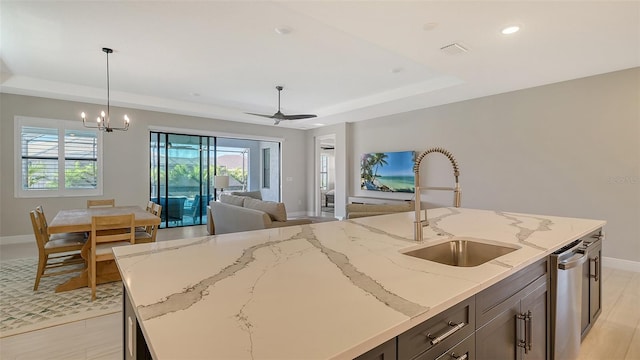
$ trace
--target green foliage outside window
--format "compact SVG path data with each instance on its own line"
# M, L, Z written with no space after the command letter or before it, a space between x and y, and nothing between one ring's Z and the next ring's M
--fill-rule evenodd
M81 161L75 161L73 167L65 169L65 188L93 188L96 186L97 176L97 170L94 163L82 165Z

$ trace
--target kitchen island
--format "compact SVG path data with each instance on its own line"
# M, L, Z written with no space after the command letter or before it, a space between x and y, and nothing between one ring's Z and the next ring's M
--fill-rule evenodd
M429 209L430 226L424 229L424 243L413 242L413 212L340 221L121 247L113 249L125 288L125 302L134 316L125 319L124 358L135 357L136 332L145 339L150 355L155 359L347 359L354 358L418 325L544 258L557 249L603 226L604 221L457 208ZM465 237L486 243L506 245L518 249L476 267L454 267L403 254L415 248L444 241L454 237Z

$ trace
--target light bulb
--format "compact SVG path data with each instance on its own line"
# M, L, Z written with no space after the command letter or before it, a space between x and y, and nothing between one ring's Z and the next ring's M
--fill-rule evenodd
M124 118L124 119L127 124L131 121L130 120L126 114L125 113Z
M101 118L99 117L97 117L97 123L100 124L101 122Z
M101 117L104 118L105 117L105 113L103 110L101 113Z
M86 117L85 113L83 111L81 114L81 118L84 120Z

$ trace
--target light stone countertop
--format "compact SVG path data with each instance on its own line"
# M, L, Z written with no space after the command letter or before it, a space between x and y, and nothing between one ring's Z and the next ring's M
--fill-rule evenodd
M120 247L114 249L118 266L153 357L161 359L351 359L405 331L503 279L570 242L603 226L604 221L457 208L428 209L430 227L425 229L424 243L413 242L413 212L314 224ZM454 236L475 238L485 242L499 242L519 249L476 267L453 267L404 255L406 250L444 241Z

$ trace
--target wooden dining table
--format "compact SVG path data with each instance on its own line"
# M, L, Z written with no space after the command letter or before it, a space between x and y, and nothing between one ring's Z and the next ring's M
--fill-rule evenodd
M153 214L138 206L118 206L114 207L92 208L60 210L48 224L48 230L49 234L80 232L90 232L91 228L92 216L99 216L134 214L136 227L143 227L151 225L159 225L161 221L160 217ZM82 249L81 254L85 261L85 268L80 274L57 286L55 292L61 292L76 289L88 286L88 272L87 265L90 241L87 241ZM96 280L97 284L105 283L120 280L120 275L114 260L109 261L102 261L97 264L96 273Z

